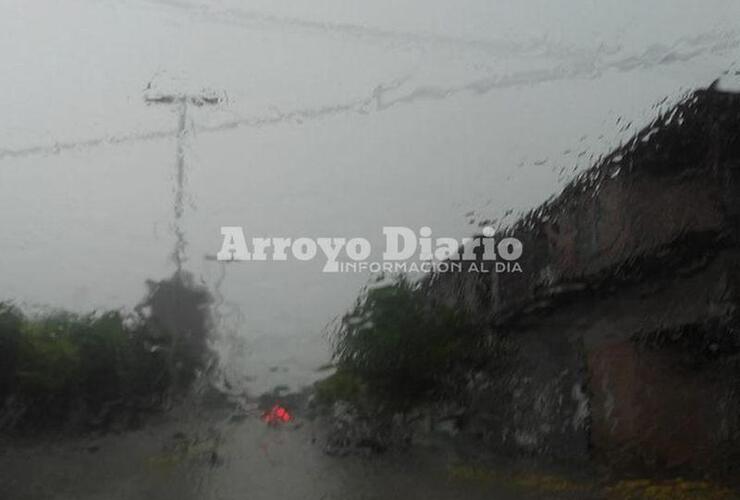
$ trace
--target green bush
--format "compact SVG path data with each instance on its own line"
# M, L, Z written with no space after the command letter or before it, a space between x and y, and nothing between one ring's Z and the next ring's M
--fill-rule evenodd
M324 403L331 403L335 401L343 401L359 403L364 395L364 390L362 380L356 375L345 370L339 370L325 379L319 381L315 384L316 396L319 402Z
M2 406L2 402L8 395L13 388L16 369L23 317L19 310L9 304L0 303L0 407Z
M368 289L358 300L352 310L342 318L334 334L334 359L337 369L336 374L318 385L319 394L326 398L345 399L363 389L370 398L396 409L404 409L433 396L440 396L454 385L454 380L484 361L486 357L484 337L465 315L445 306L432 304L422 289L405 278L400 278L392 283Z
M60 312L27 317L12 305L0 303L0 426L9 425L13 427L62 425L72 416L79 421L101 425L134 416L140 411L162 408L173 398L184 393L198 374L208 367L211 357L207 342L210 326L210 296L205 289L195 285L189 275L180 273L167 280L149 283L149 293L139 309L148 309L126 319L118 310L84 315ZM19 418L5 419L2 412L10 402Z
M9 338L15 338L12 369L3 369L1 383L5 389L1 403L11 396L24 410L21 423L34 424L61 424L70 413L76 411L95 415L112 402L122 400L122 390L126 382L122 375L125 368L123 353L138 341L124 326L124 321L119 312L109 312L102 314L79 315L63 312L59 312L33 317L26 317L13 309L13 329L5 328L1 331L6 345ZM7 311L9 306L0 306Z
M82 335L77 330L83 327L83 321L71 316L67 317L56 315L37 320L24 320L22 327L22 334L19 346L16 376L19 392L31 395L36 395L53 392L59 393L69 391L81 381L81 368L80 349L72 335L73 332Z

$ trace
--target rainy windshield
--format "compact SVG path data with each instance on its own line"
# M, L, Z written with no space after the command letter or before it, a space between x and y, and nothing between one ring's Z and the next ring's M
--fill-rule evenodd
M0 499L186 499L728 499L740 498L740 5L736 0L525 0L290 0L2 0L0 9Z

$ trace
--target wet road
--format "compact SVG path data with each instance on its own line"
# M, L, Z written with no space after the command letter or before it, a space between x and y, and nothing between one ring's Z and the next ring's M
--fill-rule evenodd
M155 499L159 500L302 499L456 499L589 498L591 485L557 475L506 466L487 467L484 473L442 442L424 444L404 453L392 453L377 457L332 457L323 452L318 424L306 421L270 428L256 416L226 419L190 414L182 419L172 417L135 432L98 438L64 439L38 444L6 443L0 455L0 487L6 500L90 500L94 499L127 500Z

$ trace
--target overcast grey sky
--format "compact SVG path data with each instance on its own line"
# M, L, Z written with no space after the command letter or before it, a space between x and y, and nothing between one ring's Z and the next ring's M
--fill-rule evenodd
M319 341L323 326L352 302L366 275L322 275L320 263L230 264L223 269L203 257L219 250L221 225L240 225L255 236L361 236L380 244L382 225L431 226L437 235L460 237L473 233L467 212L482 220L532 208L560 190L564 183L694 87L705 86L727 69L738 69L740 2L714 0L593 1L393 0L274 1L0 0L0 297L25 304L86 310L111 307L131 308L143 294L145 279L160 279L172 272L172 213L176 112L166 107L144 105L142 96L148 82L180 93L209 88L224 92L229 100L216 107L189 110L185 227L189 247L186 267L224 295L226 319L221 332L243 340L244 351L231 349L234 369L253 378L255 391L282 382L306 381L312 369L326 359L326 344ZM288 373L266 371L273 363L291 367Z

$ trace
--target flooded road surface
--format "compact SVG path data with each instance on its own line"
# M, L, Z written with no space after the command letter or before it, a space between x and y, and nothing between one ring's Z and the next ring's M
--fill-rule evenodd
M5 499L28 500L123 500L156 499L160 500L303 499L471 499L592 498L594 484L573 474L556 474L508 465L474 466L471 460L459 455L443 443L427 443L408 452L371 457L331 457L324 453L316 426L309 422L270 427L255 417L234 421L211 419L201 415L197 418L163 421L147 429L122 435L80 440L63 439L43 444L16 443L4 446L0 456L0 488Z

